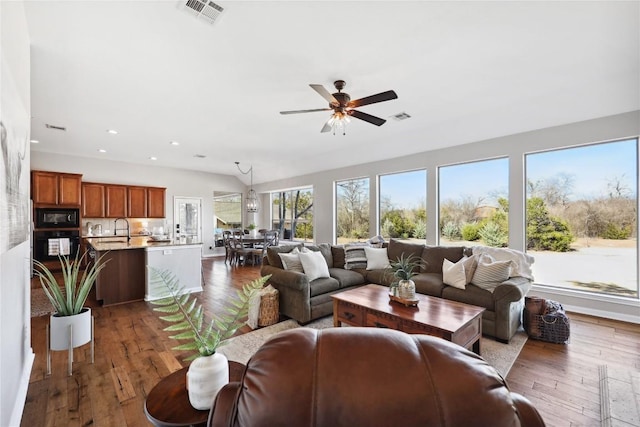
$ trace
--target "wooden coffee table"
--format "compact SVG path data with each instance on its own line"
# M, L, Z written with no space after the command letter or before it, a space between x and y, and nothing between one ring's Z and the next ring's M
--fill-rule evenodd
M189 401L188 394L186 387L186 375L188 368L183 368L162 379L151 391L148 395L145 402L145 413L148 419L154 426L161 427L192 426L206 426L209 414L209 410L198 410L192 407ZM233 361L229 361L229 382L240 381L245 368L243 364Z
M343 323L354 326L361 326L389 328L398 330L413 334L426 334L442 338L472 350L477 354L481 354L482 316L484 308L462 303L424 295L416 294L419 303L417 307L408 307L395 302L390 302L388 294L389 287L371 284L332 295L333 301L333 312L334 326L338 327Z

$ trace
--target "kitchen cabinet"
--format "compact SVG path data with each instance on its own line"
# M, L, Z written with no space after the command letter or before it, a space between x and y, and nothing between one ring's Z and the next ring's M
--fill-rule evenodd
M105 184L82 182L82 216L86 218L104 218L106 213L105 208Z
M32 197L35 205L64 206L81 206L81 186L82 174L77 174L63 173L43 171L32 171Z
M147 205L147 217L152 218L165 218L165 197L166 189L164 188L149 187L147 190L147 196L148 200Z
M147 217L147 187L127 187L127 217L132 218L143 218Z
M105 184L105 196L106 218L112 218L127 217L127 187L123 185L117 185Z

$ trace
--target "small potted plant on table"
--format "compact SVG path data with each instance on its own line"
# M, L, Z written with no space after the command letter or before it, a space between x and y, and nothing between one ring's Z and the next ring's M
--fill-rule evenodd
M421 258L411 255L405 257L403 252L400 257L395 260L390 262L389 268L393 275L394 279L390 286L390 299L399 302L408 306L418 306L418 301L415 296L415 283L411 278L418 274L419 270L424 264Z
M163 330L178 333L169 338L191 341L175 347L172 350L195 352L184 361L191 361L187 375L187 386L190 403L196 409L202 410L209 409L219 390L229 382L228 362L224 354L215 351L242 326L248 314L251 297L262 288L270 276L262 277L244 285L227 307L224 314L205 323L203 307L197 299L180 286L176 277L172 273L149 268L153 280L158 280L166 286L168 292L166 297L150 302L158 306L154 310L166 314L159 318L172 324Z

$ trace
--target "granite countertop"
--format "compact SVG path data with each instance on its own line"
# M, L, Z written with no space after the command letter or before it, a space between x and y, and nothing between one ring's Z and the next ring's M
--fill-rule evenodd
M121 250L134 249L140 249L166 247L198 246L202 244L201 242L190 242L186 240L178 240L156 241L147 236L141 237L131 237L128 243L126 236L99 236L95 238L89 237L86 238L86 242L97 251Z

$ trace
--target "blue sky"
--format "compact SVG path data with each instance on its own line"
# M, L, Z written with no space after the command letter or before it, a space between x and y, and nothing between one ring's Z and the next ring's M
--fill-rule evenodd
M635 195L635 185L637 173L637 152L635 139L617 142L600 144L526 155L526 168L527 178L532 181L547 180L561 174L567 174L573 178L573 188L571 192L571 200L603 196L607 194L607 184L618 177L632 191L631 196ZM507 196L508 187L508 159L500 158L491 160L441 167L439 171L440 199L444 201L450 199L458 200L466 196L474 198L484 197L484 204L495 204L495 194ZM385 175L380 177L382 197L389 196L397 208L414 208L425 199L426 187L426 170L419 170L410 172Z

